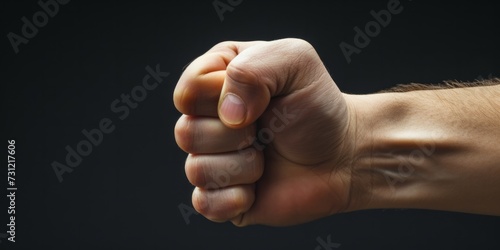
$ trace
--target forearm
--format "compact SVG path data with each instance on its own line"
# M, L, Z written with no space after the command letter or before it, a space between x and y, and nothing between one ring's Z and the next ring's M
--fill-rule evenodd
M352 194L360 198L353 198L351 210L378 208L417 208L500 215L500 86L494 86L379 94L367 95L345 95L355 114L351 119L356 128L356 143L353 163Z

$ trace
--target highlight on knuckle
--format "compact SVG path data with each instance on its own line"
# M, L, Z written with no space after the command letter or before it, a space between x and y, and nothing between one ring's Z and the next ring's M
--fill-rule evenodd
M193 191L192 198L192 203L195 210L206 217L210 210L209 205L209 200L206 193L205 193L197 188Z
M195 134L193 126L193 123L190 118L184 115L177 121L177 122L174 129L175 133L175 138L176 142L180 148L184 151L188 153L192 153L195 152Z
M207 181L206 172L205 166L204 165L198 157L191 155L189 155L186 161L185 169L187 178L191 184L198 187L202 187L206 185Z
M198 91L192 86L185 86L183 87L179 87L174 90L174 105L178 111L184 114L190 115L195 113L195 109L196 99L198 95Z

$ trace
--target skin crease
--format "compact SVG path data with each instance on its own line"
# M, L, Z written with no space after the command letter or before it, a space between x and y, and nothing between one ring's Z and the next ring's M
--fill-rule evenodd
M184 71L174 91L174 104L182 114L175 128L175 138L180 148L189 153L185 168L187 178L195 186L192 199L194 208L208 219L217 222L229 221L238 226L257 224L284 226L307 222L337 213L376 208L424 208L500 215L500 203L492 198L500 192L498 182L500 157L486 154L484 144L500 149L499 143L492 139L500 136L494 119L484 118L483 123L491 124L491 133L480 132L475 119L463 121L463 114L457 114L456 110L435 111L436 102L463 100L472 93L429 92L393 93L366 95L350 95L340 92L312 46L301 39L283 39L274 41L236 42L225 42L218 44L192 62ZM476 190L461 183L472 173L463 163L479 164L488 175L478 177ZM401 159L409 164L415 174L401 175ZM468 203L464 197L457 197L456 190L461 190L472 197L476 205ZM242 100L243 104L230 106L222 104L229 93L231 100ZM498 85L486 90L492 98L500 96ZM412 161L418 150L425 152L423 160ZM494 118L500 115L488 109L482 113ZM243 117L236 115L237 107L244 110ZM471 138L481 138L481 143L471 143ZM435 148L430 151L421 145L431 145ZM453 118L464 127L452 125ZM421 106L422 99L431 104ZM478 88L472 88L474 93L482 91ZM396 180L388 183L388 176ZM483 192L484 188L489 188L490 192Z

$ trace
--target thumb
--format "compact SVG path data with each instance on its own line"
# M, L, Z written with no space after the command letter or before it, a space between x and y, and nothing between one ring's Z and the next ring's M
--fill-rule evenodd
M218 109L218 115L222 122L227 126L233 128L239 128L247 126L256 121L263 113L269 104L272 97L278 96L282 96L304 87L308 81L297 81L297 79L309 79L304 74L312 74L310 68L318 63L310 63L320 61L312 46L304 40L296 39L282 39L273 41L261 43L247 48L237 55L226 67L226 75L219 100Z

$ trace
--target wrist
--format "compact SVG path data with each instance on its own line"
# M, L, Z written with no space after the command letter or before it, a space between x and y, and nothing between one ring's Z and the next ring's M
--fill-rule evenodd
M358 95L345 95L350 107L351 117L351 123L355 128L354 145L351 164L351 195L349 211L384 208L414 208L426 205L423 197L427 196L431 186L430 179L425 177L429 173L432 157L436 150L436 141L433 135L427 131L420 131L417 124L412 124L412 117L413 113L411 95L397 93L388 93L384 94Z
M350 201L347 211L383 208L408 208L440 210L499 215L500 203L497 196L500 191L498 183L500 155L495 153L500 149L498 122L500 103L497 98L500 92L499 86L488 86L443 90L415 91L400 93L391 93L364 95L345 95L355 133L350 165L351 175Z

